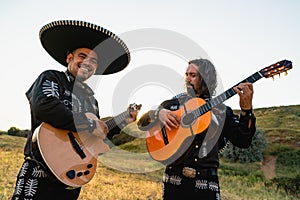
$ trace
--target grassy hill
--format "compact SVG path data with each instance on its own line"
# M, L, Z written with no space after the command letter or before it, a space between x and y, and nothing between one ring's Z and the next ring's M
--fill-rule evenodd
M161 181L163 170L163 166L150 160L147 154L146 146L144 141L143 134L137 130L134 124L126 128L133 133L133 138L138 138L120 145L112 147L112 151L108 154L100 156L96 175L89 183L83 186L79 200L118 199L161 199L162 186ZM299 195L297 196L286 193L282 188L278 188L270 183L266 178L261 170L263 163L252 163L248 164L230 163L221 159L220 178L222 199L229 200L252 199L250 200L267 199L276 199L280 200L299 199ZM293 106L286 106L255 109L255 113L257 118L257 128L265 131L268 144L265 155L279 155L279 152L292 149L299 150L300 146L300 104ZM0 135L0 169L1 173L0 186L0 200L6 200L10 198L15 184L15 179L23 159L23 146L25 142L25 138L5 135ZM126 129L114 140L122 138L126 132ZM290 170L287 165L286 172Z
M257 117L257 127L265 131L267 140L271 144L280 144L289 146L295 148L300 149L300 105L294 105L292 106L282 106L278 107L264 108L256 109L255 114Z

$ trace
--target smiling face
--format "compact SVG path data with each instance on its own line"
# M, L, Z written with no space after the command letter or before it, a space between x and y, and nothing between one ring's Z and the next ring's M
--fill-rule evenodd
M68 69L71 73L73 75L77 78L83 81L84 81L91 77L95 72L98 66L98 57L96 53L92 50L87 48L78 48L72 52L67 55L67 57L66 61L68 64Z

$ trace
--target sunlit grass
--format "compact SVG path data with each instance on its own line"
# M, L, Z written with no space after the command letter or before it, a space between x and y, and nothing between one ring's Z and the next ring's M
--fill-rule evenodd
M0 135L0 171L1 175L0 182L0 200L7 200L12 195L14 188L17 174L21 165L23 161L23 149L25 142L25 138L6 136L8 135Z
M122 200L136 200L140 199L157 200L161 199L162 191L162 182L161 182L163 170L162 166L154 162L149 162L146 155L142 154L141 158L144 156L145 160L138 158L129 152L122 154L118 151L113 151L109 156L105 157L100 156L97 171L93 179L87 184L83 186L80 195L79 200L99 200L103 199ZM295 197L287 195L283 190L275 188L275 186L270 186L266 187L264 178L260 169L261 163L242 164L230 163L222 161L220 171L220 183L222 200L259 200L264 199L269 200L286 200L295 199ZM4 135L0 135L0 156L1 160L0 171L1 175L0 184L0 200L6 200L10 199L14 189L17 174L23 161L23 147L25 143L25 138L15 137ZM115 169L107 167L109 162ZM129 172L128 168L138 170ZM151 172L151 168L158 169Z
M112 199L116 200L121 199L151 199L155 200L161 198L161 193L162 187L160 181L149 181L147 177L140 174L135 174L123 172L118 171L109 169L100 164L94 177L91 182L87 184L82 188L82 192L79 199L84 200L107 199Z

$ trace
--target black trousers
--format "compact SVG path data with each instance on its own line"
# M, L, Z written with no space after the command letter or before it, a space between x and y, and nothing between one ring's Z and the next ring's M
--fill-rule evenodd
M18 174L15 189L11 200L29 199L34 200L74 200L78 199L80 192L81 188L77 188L72 190L66 189L62 184L57 181L59 180L53 180L42 168L39 164L32 160L25 160Z
M220 200L220 191L219 182L217 174L212 175L206 174L208 175L198 175L193 178L185 177L182 173L178 173L178 170L173 171L171 170L167 170L164 175L163 182L163 200L172 200L176 199L177 200L185 199L194 200Z

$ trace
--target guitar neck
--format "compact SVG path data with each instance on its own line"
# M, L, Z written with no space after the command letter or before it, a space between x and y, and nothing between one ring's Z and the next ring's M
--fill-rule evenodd
M122 113L106 121L105 122L108 127L109 131L111 130L120 124L122 124L125 120L126 119L129 117L130 117L130 113L129 110L127 110Z
M193 113L196 119L197 118L209 111L214 107L222 103L236 94L236 93L233 88L239 84L242 83L248 82L253 83L257 81L263 77L261 73L260 72L256 72L247 78L237 84L224 92L213 99L209 101L195 110L194 109Z

